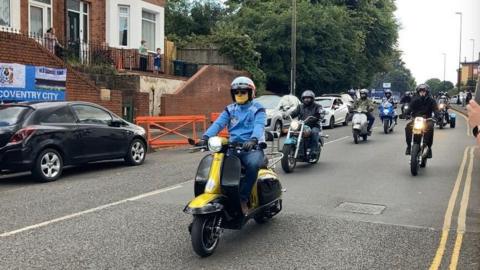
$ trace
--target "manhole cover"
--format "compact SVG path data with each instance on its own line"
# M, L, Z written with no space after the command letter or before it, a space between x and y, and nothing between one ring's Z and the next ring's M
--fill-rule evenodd
M348 212L365 214L372 215L378 215L382 213L386 207L387 206L381 205L372 204L364 203L344 202L337 206L337 209Z

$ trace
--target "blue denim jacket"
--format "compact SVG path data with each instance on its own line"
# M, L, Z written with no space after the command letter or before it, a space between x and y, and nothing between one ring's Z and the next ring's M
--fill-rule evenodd
M223 128L227 127L230 137L229 142L235 142L242 143L251 139L252 138L256 138L260 142L264 141L266 114L264 107L258 102L253 101L246 104L240 105L235 103L228 105L215 122L207 130L204 135L208 137L216 136Z

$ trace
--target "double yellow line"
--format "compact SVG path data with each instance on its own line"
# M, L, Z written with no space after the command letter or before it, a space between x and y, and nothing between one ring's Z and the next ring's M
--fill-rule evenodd
M450 197L447 209L445 214L444 221L440 243L435 256L429 269L432 270L436 270L440 267L446 248L446 246L449 235L453 213L462 181L464 178L464 172L468 161L468 166L465 181L457 222L456 238L449 267L452 270L457 268L461 248L464 234L466 230L466 216L472 179L474 155L475 147L467 147L464 152L463 158L456 180L453 190Z

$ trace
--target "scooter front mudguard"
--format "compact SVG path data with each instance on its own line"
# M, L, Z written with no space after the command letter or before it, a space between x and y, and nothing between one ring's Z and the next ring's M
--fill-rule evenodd
M223 211L224 205L220 203L225 197L224 195L220 194L210 194L206 193L200 195L195 198L184 208L184 212L189 214L198 215L205 214L209 214Z

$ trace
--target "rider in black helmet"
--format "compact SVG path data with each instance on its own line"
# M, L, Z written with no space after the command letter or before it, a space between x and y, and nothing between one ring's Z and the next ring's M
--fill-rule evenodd
M429 151L428 155L428 159L432 157L432 149L434 133L434 123L431 119L437 110L437 104L435 100L430 96L430 92L428 84L421 84L416 88L417 96L413 97L409 107L409 113L411 113L413 119L416 117L423 117L428 119L424 137L424 143L428 148ZM411 151L412 132L413 120L412 121L408 123L405 129L407 149L406 150L406 155L410 155Z
M305 90L302 94L301 98L302 102L291 114L291 118L297 117L301 120L306 120L309 116L310 118L305 124L311 128L311 135L309 145L310 150L311 148L311 156L314 157L316 156L319 150L319 143L321 126L320 122L323 116L323 107L315 102L315 96L314 92L310 90Z

